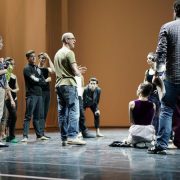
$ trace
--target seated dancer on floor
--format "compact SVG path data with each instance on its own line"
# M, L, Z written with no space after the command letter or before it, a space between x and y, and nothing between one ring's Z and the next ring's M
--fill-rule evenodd
M129 129L129 133L128 137L124 142L128 144L131 144L136 147L146 147L150 145L153 141L155 136L155 130L153 124L152 126L152 121L154 116L155 110L156 109L155 104L149 101L148 98L152 90L152 85L149 83L141 83L139 86L137 91L138 99L130 102L129 105L129 116L131 125Z

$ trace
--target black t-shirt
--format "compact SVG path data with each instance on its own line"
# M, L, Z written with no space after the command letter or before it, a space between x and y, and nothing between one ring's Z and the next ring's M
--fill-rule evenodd
M43 87L46 83L44 77L39 73L41 72L39 68L37 66L29 64L28 63L25 67L23 72L24 76L26 91L26 97L29 96L33 95L38 96L42 96L42 85ZM37 78L40 80L37 82L35 81L29 76L33 75Z
M13 89L17 88L16 87L16 78L10 77L10 79L8 83L10 88ZM14 100L17 98L15 97L17 97L15 92L11 92L11 94Z
M48 68L40 68L43 76L46 80L47 79L49 74ZM50 86L48 81L43 87L42 85L42 91L50 91Z

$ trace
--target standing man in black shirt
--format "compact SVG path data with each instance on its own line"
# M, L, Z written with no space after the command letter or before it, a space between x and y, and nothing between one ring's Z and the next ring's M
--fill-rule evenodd
M25 142L29 141L28 140L28 135L29 131L30 121L33 115L33 123L35 130L37 138L38 139L42 140L46 140L49 138L44 137L40 129L40 123L42 123L43 119L40 118L40 113L42 109L42 86L44 86L45 85L47 80L45 80L43 76L41 74L41 70L35 65L36 61L36 58L35 51L31 50L26 53L26 57L28 61L28 63L25 67L23 72L24 76L26 91L26 109L24 121L23 130L23 139L20 141Z

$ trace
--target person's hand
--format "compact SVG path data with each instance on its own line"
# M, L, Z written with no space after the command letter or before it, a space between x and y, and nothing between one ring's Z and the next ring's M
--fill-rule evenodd
M48 82L51 82L51 77L49 77L44 81Z
M49 55L46 53L44 53L44 56L48 59L50 59Z
M16 106L16 105L14 101L14 100L9 101L11 102L11 105L14 109Z
M95 113L95 115L100 115L100 111L98 109Z
M5 85L5 89L7 92L12 90L11 89L8 84L6 87Z
M0 58L0 62L3 62L4 60L4 58Z
M78 70L82 73L80 74L84 74L87 70L87 68L85 67L78 66Z

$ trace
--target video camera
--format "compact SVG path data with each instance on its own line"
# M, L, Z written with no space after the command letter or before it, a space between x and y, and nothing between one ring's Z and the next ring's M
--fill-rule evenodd
M8 65L11 65L11 62L9 61L4 61L3 65L5 70L6 69L10 66Z

